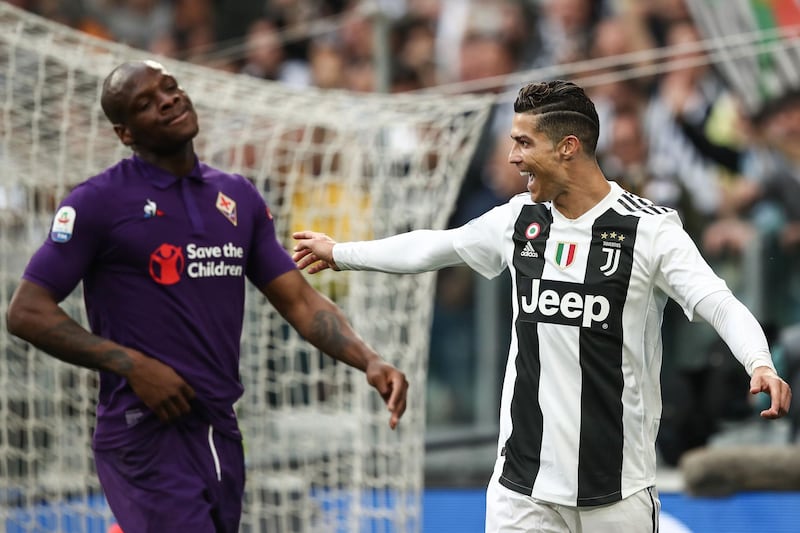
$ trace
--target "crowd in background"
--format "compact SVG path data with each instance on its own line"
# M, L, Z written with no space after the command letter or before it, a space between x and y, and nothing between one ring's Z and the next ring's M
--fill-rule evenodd
M160 55L302 87L397 92L444 86L501 93L510 89L501 82L479 84L529 69L574 64L659 48L686 45L687 66L633 77L624 76L616 65L565 74L586 85L602 119L598 156L606 175L636 193L680 211L684 223L711 264L755 313L768 333L781 374L800 389L800 185L800 97L791 92L756 115L742 112L737 96L700 48L689 46L704 39L683 0L388 0L372 2L337 0L11 0L13 4L103 38L118 41ZM723 421L755 417L759 407L746 395L748 378L709 326L687 322L677 306L669 306L665 321L664 413L659 441L663 458L673 465L685 450L706 443ZM428 402L429 423L469 423L474 410L475 361L480 357L497 358L498 370L504 363L511 304L497 306L509 314L490 318L500 321L497 353L478 354L474 337L478 319L476 278L468 269L452 268L439 273L431 345ZM525 182L507 161L511 103L499 98L470 166L449 224L456 226L525 190ZM376 35L377 25L387 28L389 70L382 72ZM497 299L508 298L507 279L493 285Z

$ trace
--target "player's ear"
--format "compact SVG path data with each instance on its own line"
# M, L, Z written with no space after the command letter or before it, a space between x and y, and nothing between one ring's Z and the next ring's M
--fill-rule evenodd
M580 148L580 140L574 135L567 135L558 143L557 149L560 155L566 159L571 159L577 153Z
M133 136L131 134L130 130L123 124L114 124L113 128L116 134L122 143L126 146L131 146L134 142Z

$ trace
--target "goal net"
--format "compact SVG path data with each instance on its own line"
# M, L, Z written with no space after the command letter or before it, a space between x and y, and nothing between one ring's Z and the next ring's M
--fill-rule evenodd
M321 273L308 279L343 308L358 332L388 360L407 373L411 386L407 411L397 431L388 429L388 411L362 374L323 355L298 336L255 289L249 289L242 343L241 376L247 392L237 405L246 451L248 476L242 531L299 532L420 531L424 454L424 395L434 275L393 276L376 273ZM205 162L252 179L270 204L280 237L289 248L291 231L305 227L325 231L341 240L373 238L413 229L444 227L469 160L493 101L489 96L383 95L301 90L198 66L163 60L193 98L202 128L195 146ZM0 3L0 312L2 316L28 258L46 237L56 204L72 186L129 154L113 133L99 106L102 80L113 67L127 59L143 59L142 52L87 36ZM113 523L95 475L90 448L97 380L94 372L64 364L6 333L0 340L0 531L105 531ZM62 305L74 318L85 322L80 287Z

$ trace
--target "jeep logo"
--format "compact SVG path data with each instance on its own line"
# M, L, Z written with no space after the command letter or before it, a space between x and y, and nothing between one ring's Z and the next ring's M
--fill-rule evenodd
M540 290L541 279L531 279L531 288L529 296L525 294L524 288L520 286L521 302L520 301L521 311L528 315L520 318L530 321L534 320L572 325L579 325L587 328L608 318L610 310L610 302L605 296L597 295L584 295L574 291L568 291L561 293L553 289ZM524 278L521 283L527 282Z

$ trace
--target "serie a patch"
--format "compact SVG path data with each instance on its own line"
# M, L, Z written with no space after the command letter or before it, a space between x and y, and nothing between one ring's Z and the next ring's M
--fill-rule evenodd
M54 218L50 235L52 241L59 243L64 243L69 241L72 237L76 218L76 210L70 206L62 206L57 212Z

